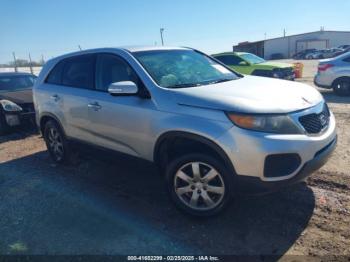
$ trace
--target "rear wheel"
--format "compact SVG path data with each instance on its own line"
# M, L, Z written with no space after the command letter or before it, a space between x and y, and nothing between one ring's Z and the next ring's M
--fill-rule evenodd
M350 94L350 78L342 78L340 79L335 81L333 85L333 90L335 93L336 94L342 96L349 96Z
M231 181L230 176L232 176L223 165L213 157L201 154L190 154L188 155L182 156L172 161L168 168L166 176L169 192L171 197L177 206L184 211L190 214L198 216L208 216L216 214L226 207L231 197Z
M45 125L44 132L44 139L46 143L49 152L53 160L57 163L61 163L66 162L69 158L69 152L68 143L61 129L58 124L54 121L53 120L49 120Z

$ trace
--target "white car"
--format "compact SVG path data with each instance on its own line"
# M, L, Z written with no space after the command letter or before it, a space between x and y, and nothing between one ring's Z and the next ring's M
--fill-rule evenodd
M329 59L321 60L318 67L318 71L315 77L314 82L318 87L327 88L333 88L334 92L339 95L350 95L350 51L344 54L334 58Z

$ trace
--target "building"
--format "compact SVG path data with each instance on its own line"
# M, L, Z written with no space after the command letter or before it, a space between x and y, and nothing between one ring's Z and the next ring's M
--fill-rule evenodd
M321 49L335 47L337 47L341 45L350 44L350 31L326 31L322 30L319 31L276 38L269 39L253 42L243 42L233 47L233 51L250 52L255 54L266 59L271 59L271 56L275 54L279 54L283 56L283 58L291 58L294 54L303 50L312 48Z

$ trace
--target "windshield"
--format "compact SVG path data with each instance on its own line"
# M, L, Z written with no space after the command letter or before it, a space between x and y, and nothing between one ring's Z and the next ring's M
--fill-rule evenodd
M169 88L180 88L197 86L216 83L233 80L239 78L236 74L216 62L210 58L193 50L159 50L155 51L150 51L134 52L133 54L148 72L159 86Z
M0 91L7 90L11 90L9 91L15 90L31 88L33 86L35 78L33 77L35 76L25 75L9 75L7 76L0 76Z
M247 61L252 64L257 64L262 63L267 61L253 54L247 53L245 54L241 54L240 57L241 57Z

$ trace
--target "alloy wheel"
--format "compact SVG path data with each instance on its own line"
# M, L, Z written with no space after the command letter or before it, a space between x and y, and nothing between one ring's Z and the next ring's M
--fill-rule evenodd
M54 156L56 161L61 161L64 156L64 150L63 141L61 136L59 132L56 128L52 127L49 129L48 136L48 145L51 152Z
M221 203L225 194L225 185L222 176L215 168L208 164L200 162L191 162L182 166L175 175L174 180L174 188L177 196L184 204L193 209L198 210L211 210Z

